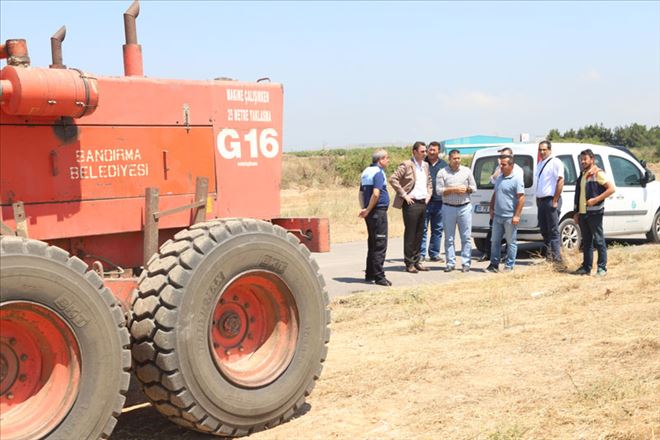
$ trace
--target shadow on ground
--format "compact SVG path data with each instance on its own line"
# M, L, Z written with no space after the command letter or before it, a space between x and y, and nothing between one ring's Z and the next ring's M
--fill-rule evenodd
M220 437L213 435L198 432L181 427L169 421L166 417L162 415L151 405L141 407L129 410L125 410L121 415L111 437L111 440L176 440L180 439L187 440L229 440L229 437ZM311 407L307 402L294 414L293 418L300 417L310 411Z

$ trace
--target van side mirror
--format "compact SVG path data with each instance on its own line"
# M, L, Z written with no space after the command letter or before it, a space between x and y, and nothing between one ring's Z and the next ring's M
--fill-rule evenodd
M641 180L641 186L644 187L650 182L654 181L656 179L654 173L647 169L644 174L644 175Z

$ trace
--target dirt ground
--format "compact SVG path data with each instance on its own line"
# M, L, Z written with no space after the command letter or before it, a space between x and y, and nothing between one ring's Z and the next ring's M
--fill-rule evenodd
M489 274L477 281L359 294L333 301L332 338L324 371L302 414L287 423L249 437L256 440L301 439L654 439L660 437L660 279L660 245L626 246L616 245L609 251L609 272L606 278L584 277L556 272L544 262L506 274ZM177 429L148 406L123 413L112 439L209 439L213 437ZM579 255L569 255L570 269L578 266Z

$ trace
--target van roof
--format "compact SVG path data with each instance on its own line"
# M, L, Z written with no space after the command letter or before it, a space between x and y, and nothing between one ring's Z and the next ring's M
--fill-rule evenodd
M578 153L586 149L590 149L595 153L606 153L608 149L614 149L628 155L641 164L641 162L628 148L621 146L615 146L599 145L587 143L572 143L552 142L552 148L553 154ZM530 154L534 157L539 143L513 143L515 144L503 145L496 147L485 148L477 151L474 156L476 158L486 156L499 155L498 150L505 148L511 148L514 155L519 154Z

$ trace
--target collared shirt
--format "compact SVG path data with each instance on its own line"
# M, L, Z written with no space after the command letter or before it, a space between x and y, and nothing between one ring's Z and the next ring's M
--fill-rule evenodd
M537 164L536 175L537 180L536 195L537 198L547 197L551 197L555 195L558 179L564 177L564 167L562 162L554 157L551 156ZM549 161L548 165L544 165Z
M384 170L377 164L373 164L364 170L361 176L361 184L360 189L363 194L363 199L364 207L367 207L373 193L373 189L377 187L380 191L380 195L375 208L386 208L389 206L390 200L387 190L386 182L387 182Z
M455 187L463 185L468 187L470 192L476 191L476 183L470 168L461 165L457 171L453 171L448 165L439 171L437 176L436 191L439 195L442 195L443 203L453 205L462 205L470 202L470 193L458 194L453 193L449 194L443 194L445 188Z
M514 216L518 201L518 194L524 194L524 184L522 175L516 174L512 172L509 176L499 175L495 181L495 185L494 189L495 197L494 215L506 218L510 218Z
M437 182L437 175L440 170L448 165L445 161L439 158L438 159L435 164L431 164L427 157L425 160L429 165L429 170L431 177L433 190L432 194L431 201L436 202L442 202L442 198L441 195L437 194L436 190Z
M427 177L422 164L418 163L413 157L412 161L414 166L415 174L415 184L412 190L408 195L412 198L418 200L425 199L427 196Z

